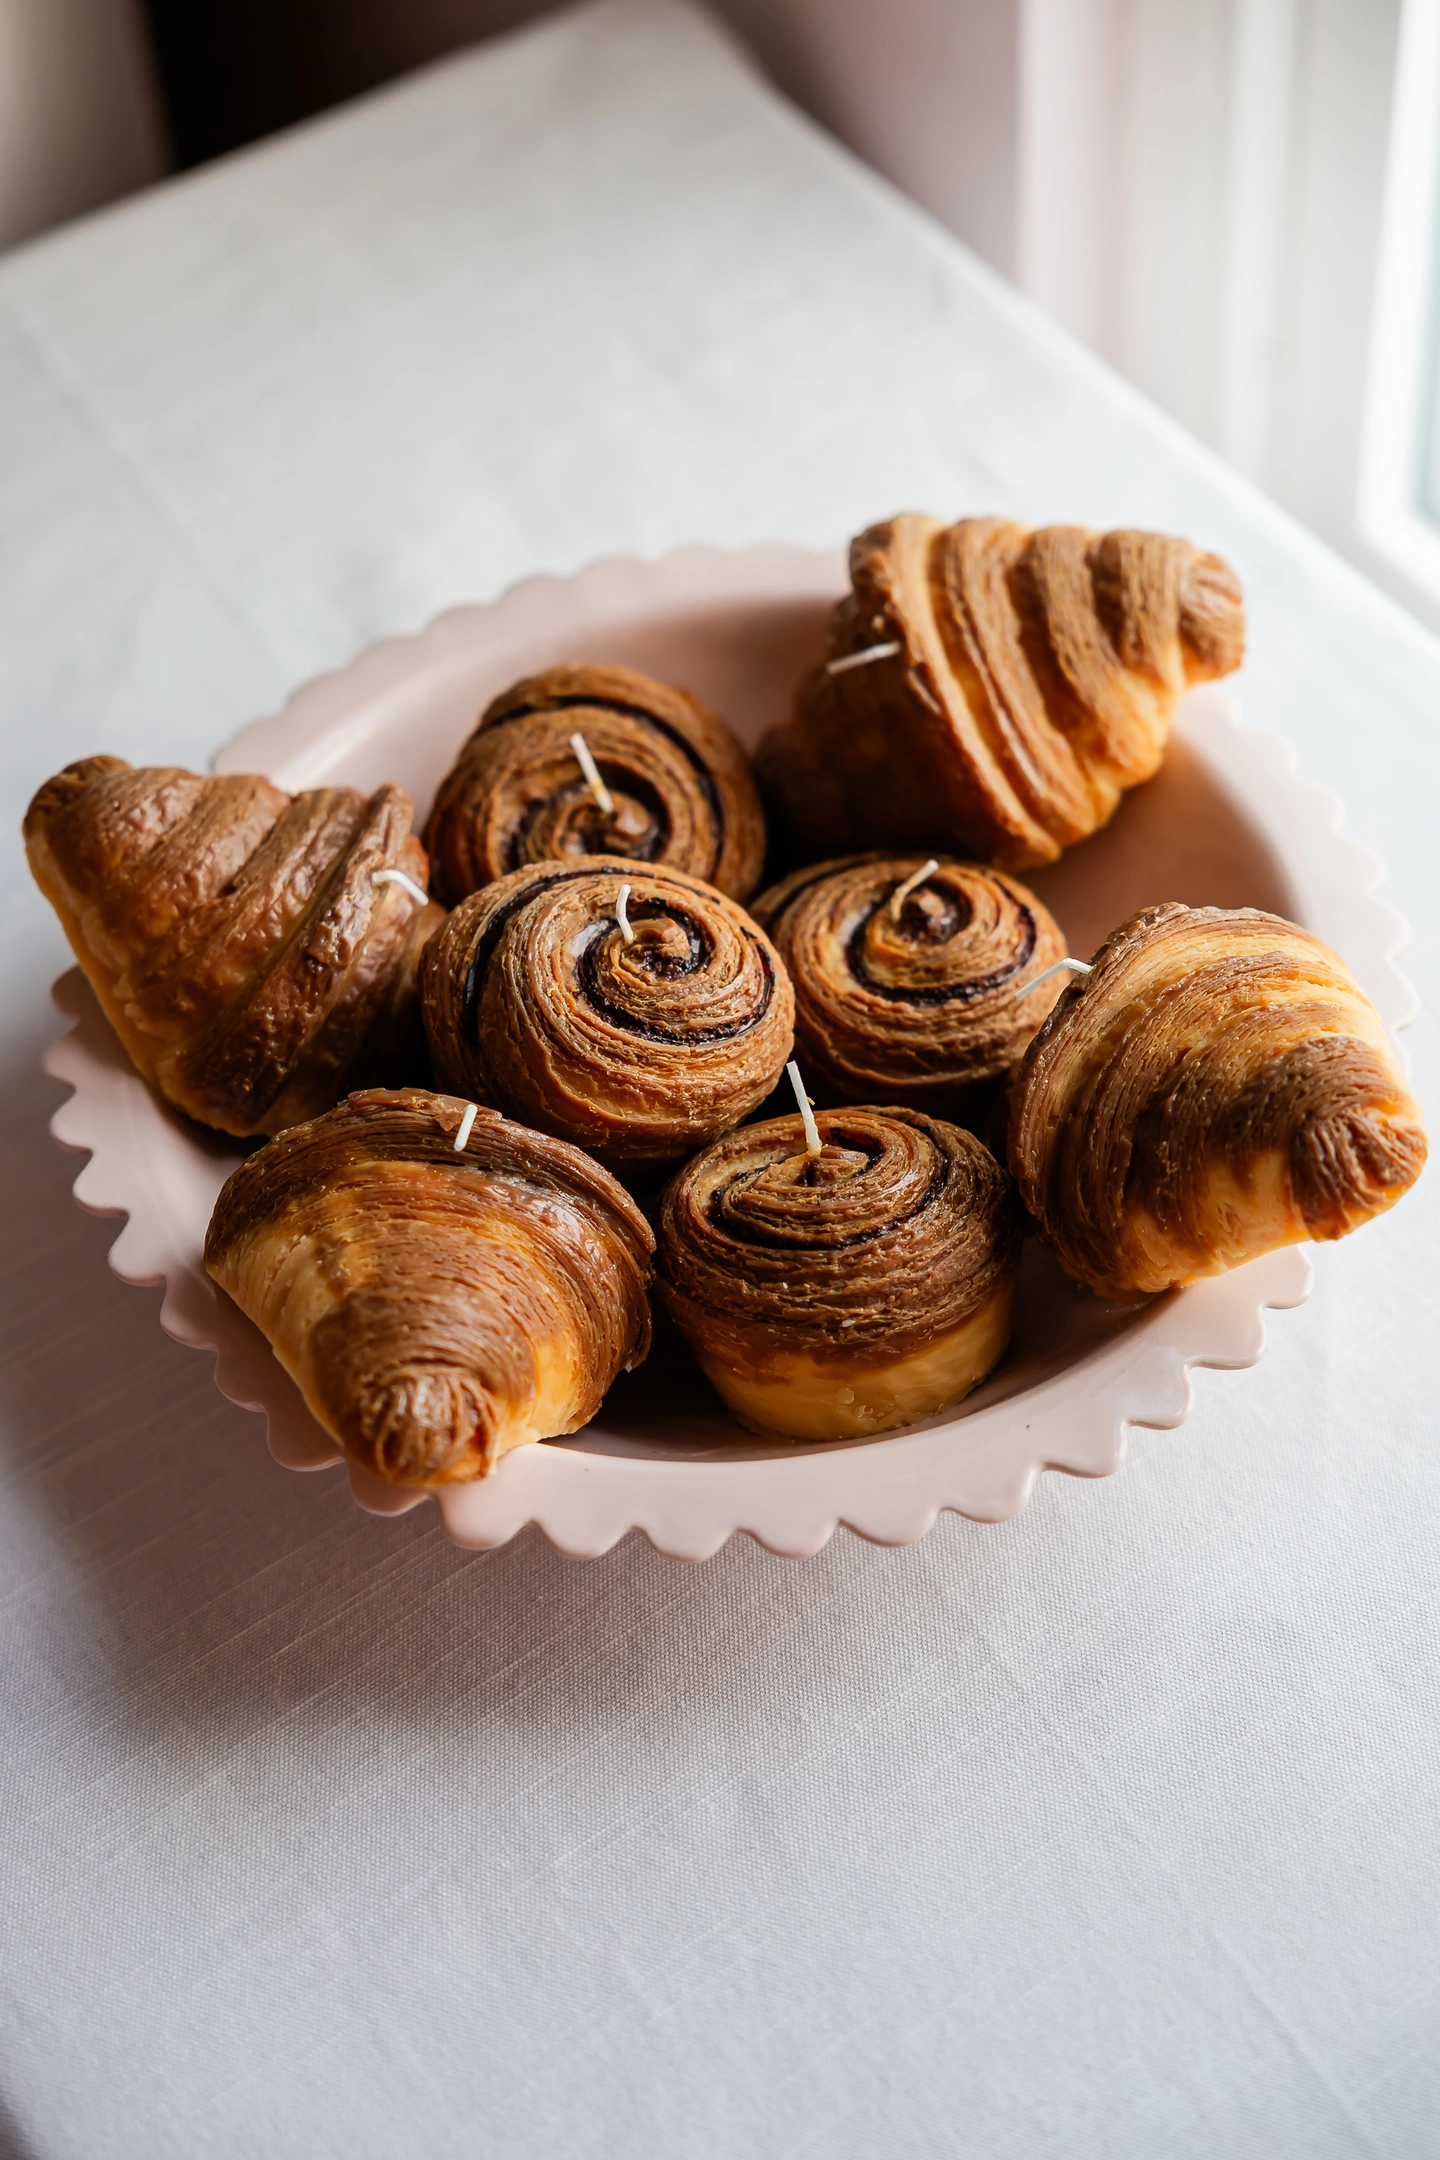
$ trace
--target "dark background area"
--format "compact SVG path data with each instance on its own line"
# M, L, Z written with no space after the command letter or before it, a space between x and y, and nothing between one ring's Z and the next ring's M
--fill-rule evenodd
M554 11L566 0L143 0L162 88L174 163L192 167L313 115L464 46ZM869 4L883 18L882 0L758 0L710 0L711 7L749 47L778 85L866 156L874 156L873 145L846 125L845 98L837 99L826 58L832 24L849 22L851 37ZM982 156L988 155L989 130L966 111L966 128ZM1011 0L990 0L999 20Z
M547 11L546 0L199 0L145 0L177 165L190 167L336 104L457 47Z

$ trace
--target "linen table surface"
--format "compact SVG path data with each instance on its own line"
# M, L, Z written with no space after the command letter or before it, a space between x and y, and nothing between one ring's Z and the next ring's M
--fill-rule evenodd
M1318 1265L1310 1305L1276 1316L1258 1369L1197 1375L1195 1413L1177 1433L1138 1433L1113 1480L1043 1479L1028 1510L1000 1528L947 1518L908 1552L838 1536L810 1562L779 1562L743 1539L690 1568L631 1538L601 1561L567 1562L532 1532L488 1556L449 1545L429 1508L379 1521L352 1506L339 1472L287 1475L199 1357L161 1335L157 1295L120 1286L45 1124L61 1092L37 1070L67 950L13 843L4 852L0 1500L0 2146L28 2159L590 2155L1421 2156L1440 2149L1438 1176ZM1409 1037L1421 1099L1436 1100L1440 646L776 97L705 17L669 0L598 0L16 254L0 267L0 652L8 829L50 770L91 751L194 765L307 676L526 574L696 541L830 544L897 507L1165 528L1224 552L1247 585L1252 653L1237 686L1250 722L1285 734L1387 863L1425 1013Z

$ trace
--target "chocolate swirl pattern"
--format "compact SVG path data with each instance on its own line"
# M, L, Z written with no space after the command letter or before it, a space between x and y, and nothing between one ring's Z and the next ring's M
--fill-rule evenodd
M1009 1176L972 1134L916 1111L863 1107L817 1114L822 1153L808 1154L799 1117L780 1118L733 1131L684 1167L667 1186L660 1211L656 1286L710 1379L738 1419L754 1429L798 1440L834 1440L876 1434L958 1403L995 1364L1008 1338L1020 1244L1020 1217Z
M775 943L795 986L797 1055L816 1098L842 1102L897 1102L953 1116L968 1116L982 1109L984 1090L1014 1065L1061 990L1058 979L1021 998L1016 993L1065 954L1065 941L1053 918L1027 887L1001 873L946 857L916 886L926 862L919 857L870 854L832 860L795 873L757 899L752 911Z
M1126 1297L1184 1284L1300 1240L1334 1240L1394 1204L1417 1178L1427 1153L1420 1113L1398 1070L1383 1024L1333 951L1290 922L1256 910L1195 909L1171 902L1145 911L1117 930L1096 955L1093 971L1069 987L1026 1053L1012 1101L1008 1156L1023 1197L1067 1272L1104 1296Z
M169 1102L199 1121L236 1135L274 1133L331 1105L356 1078L410 1078L425 1068L416 992L419 952L443 916L407 888L426 888L427 858L411 831L411 798L393 785L367 796L339 787L289 796L257 775L198 776L176 768L132 768L119 757L95 757L71 765L42 786L26 812L24 834L32 872L57 913L111 1024L139 1071Z
M649 1347L648 1271L654 1241L643 1217L612 1177L578 1150L480 1109L457 1150L469 1105L425 1090L370 1090L270 1142L237 1169L219 1195L207 1238L205 1261L210 1274L263 1331L319 1421L355 1462L397 1484L430 1487L482 1478L512 1448L577 1429L592 1417L618 1371L641 1363Z
M700 880L638 862L592 858L573 865L547 864L521 869L461 903L425 956L422 985L425 1025L441 1082L584 1147L612 1168L636 1172L674 1162L750 1114L774 1087L792 1047L794 1007L790 984L770 942L742 909ZM618 907L623 886L629 886L627 942Z
M565 666L522 680L491 702L440 788L425 831L438 891L449 906L526 863L606 854L679 868L743 902L758 884L765 848L763 813L746 756L725 723L687 693L620 667ZM570 738L583 734L613 806L603 810L583 774Z
M1233 671L1244 654L1241 590L1225 563L1182 540L1139 531L1097 532L1061 526L1032 530L999 518L966 519L952 526L909 512L871 527L851 544L851 592L834 610L828 660L801 685L793 717L761 742L760 773L796 835L816 853L863 845L947 848L1013 869L1047 862L1110 819L1122 793L1158 770L1174 706L1188 686ZM884 645L888 655L832 672L830 664Z

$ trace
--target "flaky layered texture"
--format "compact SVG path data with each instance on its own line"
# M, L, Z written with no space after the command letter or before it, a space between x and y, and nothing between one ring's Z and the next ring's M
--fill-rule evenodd
M648 1271L654 1241L643 1217L612 1177L578 1150L481 1108L460 1151L455 1148L468 1104L424 1090L368 1090L270 1142L232 1174L217 1201L206 1244L207 1270L266 1335L318 1420L354 1461L398 1485L432 1487L477 1479L514 1447L578 1429L593 1416L618 1371L642 1362L649 1345Z
M640 1173L677 1160L752 1113L776 1084L793 1045L793 999L788 978L768 939L740 907L700 880L637 862L591 858L574 865L546 864L520 870L461 903L424 956L423 1014L440 1082L578 1144L615 1169ZM621 888L628 885L629 944L618 916Z
M799 1440L835 1440L877 1433L928 1416L961 1400L997 1361L1008 1338L1020 1244L1020 1217L1009 1176L973 1134L915 1111L861 1107L817 1114L822 1153L808 1155L800 1118L783 1117L732 1132L683 1168L665 1189L660 1210L656 1285L710 1380L742 1423L761 1431Z
M997 518L966 519L953 526L910 512L872 527L851 543L851 593L834 610L827 661L802 684L791 721L767 735L758 755L760 773L797 838L816 852L868 845L949 849L1012 869L1044 863L1109 820L1122 793L1158 770L1175 704L1187 687L1237 668L1245 645L1239 584L1224 562L1185 541L1138 531L1095 532L1076 527L1028 528ZM887 643L898 647L891 656L836 671L832 663Z
M1379 1017L1334 953L1300 928L1266 912L1190 908L1172 903L1146 910L1116 931L1096 956L1094 971L1067 990L1026 1054L1012 1099L1008 1156L1023 1197L1068 1273L1104 1296L1127 1297L1182 1285L1296 1241L1336 1239L1394 1204L1420 1173L1427 1150L1419 1109L1404 1084Z
M763 814L748 760L726 724L688 693L620 667L562 666L523 680L493 700L441 785L425 831L438 892L449 906L529 862L607 854L675 867L743 902L758 884L765 850ZM575 732L582 732L614 806L608 813L599 806L570 743Z
M198 776L176 768L133 768L117 757L95 757L71 765L42 786L27 810L23 831L32 872L56 911L111 1024L140 1072L170 1103L204 1123L235 1135L274 1133L331 1105L355 1078L411 1078L425 1058L416 991L419 951L442 914L378 873L397 868L424 890L427 858L410 831L412 802L398 786L368 796L333 787L291 797L257 775Z
M958 1117L979 1114L991 1085L1015 1065L1061 990L1058 979L1023 997L1024 986L1066 954L1065 941L1053 918L1027 887L1001 873L946 857L916 886L927 861L913 856L870 854L832 860L797 872L758 898L752 909L784 961L795 991L797 1056L816 1099L843 1102L893 1101Z

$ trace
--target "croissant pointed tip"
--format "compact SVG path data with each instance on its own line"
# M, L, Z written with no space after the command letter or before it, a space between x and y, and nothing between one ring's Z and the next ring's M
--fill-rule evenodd
M456 1370L401 1370L382 1380L372 1380L362 1403L348 1405L350 1414L343 1420L350 1434L350 1452L390 1482L424 1487L464 1481L486 1474L494 1465L499 1422L494 1402L472 1373Z
M1179 633L1185 649L1187 679L1192 682L1217 679L1235 671L1243 662L1246 643L1246 627L1243 594L1238 578L1223 559L1213 554L1197 552L1191 559L1181 583L1179 599Z

